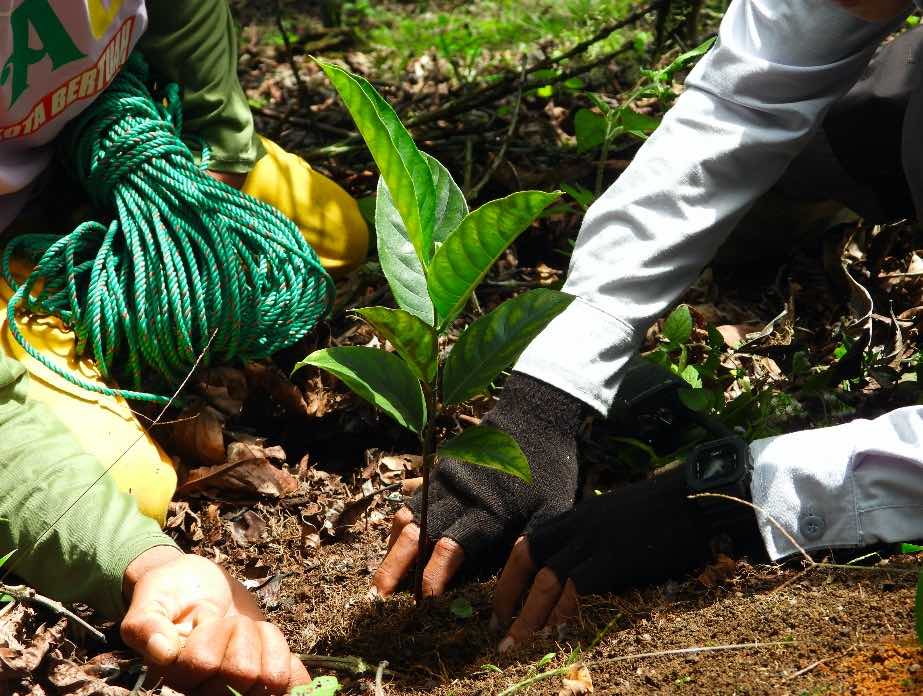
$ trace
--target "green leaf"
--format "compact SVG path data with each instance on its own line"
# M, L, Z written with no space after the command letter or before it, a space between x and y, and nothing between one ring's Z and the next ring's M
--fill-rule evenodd
M431 384L436 378L436 354L437 346L435 334L431 326L412 314L400 309L393 310L385 307L366 307L355 311L375 329L377 333L389 341L419 379Z
M491 312L470 325L455 344L446 361L443 373L443 397L446 404L456 404L486 391L491 383L501 371L511 365L525 348L544 327L573 301L573 296L549 289L535 289L503 303Z
M472 605L464 597L458 597L452 601L449 608L452 614L457 617L463 619L467 619L472 617L474 612Z
M696 367L692 365L688 365L681 371L679 376L683 379L694 389L702 389L702 382L701 377Z
M561 192L548 193L537 191L524 191L488 203L466 216L448 236L433 258L428 277L430 295L436 310L440 330L448 325L460 312L474 290L500 255L535 219L543 210L560 196Z
M527 483L531 483L531 474L528 463L517 442L508 434L495 428L481 425L468 428L454 438L442 444L436 454L441 458L454 458L512 475L521 479Z
M693 320L689 309L687 305L680 305L668 316L664 323L662 331L662 336L671 344L676 348L688 342L691 337L693 328Z
M607 130L606 117L584 108L577 111L574 118L575 131L579 153L584 153L600 145L605 141Z
M323 676L314 678L310 684L293 687L289 693L289 696L333 696L343 688L335 676Z
M909 543L902 543L900 546L900 553L905 554L913 554L923 552L923 547L915 544Z
M638 138L643 140L659 126L659 122L657 119L638 113L627 107L620 109L620 123L623 129L628 133Z
M367 401L380 408L403 426L418 433L422 430L426 417L426 408L420 383L404 362L396 355L380 350L358 346L329 348L314 352L296 365L293 372L307 365L317 367L329 372L339 378L354 392Z
M382 269L387 278L393 295L399 306L430 325L435 324L435 312L428 292L424 267L417 255L401 216L396 207L384 178L379 180L375 220L378 251ZM435 248L439 247L448 235L468 215L468 208L463 194L445 167L434 158L423 153L433 179L436 197L435 220L433 239Z
M17 549L13 549L1 557L0 558L0 568L16 553Z
M426 267L432 257L435 220L436 194L428 165L409 134L390 105L375 90L368 81L335 65L318 61L320 65L344 101L371 153L391 194L419 259Z
M713 398L712 393L704 389L696 388L684 388L677 391L677 395L681 402L691 411L699 413L707 411L712 407Z

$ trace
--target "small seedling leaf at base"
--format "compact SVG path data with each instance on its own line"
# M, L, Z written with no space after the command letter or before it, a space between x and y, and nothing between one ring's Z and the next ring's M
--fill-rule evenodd
M435 379L436 371L436 337L432 327L417 317L403 310L394 310L383 307L367 307L355 311L374 328L377 333L389 341L419 379L429 383Z
M443 396L446 404L456 404L485 392L500 372L510 366L524 349L547 324L573 301L573 296L549 289L535 289L503 303L494 310L469 326L456 343L446 361L443 374Z
M693 327L693 320L689 309L687 305L680 305L668 316L663 325L662 336L674 347L678 347L688 342L691 338Z
M486 204L468 215L448 236L433 258L428 275L429 291L435 307L439 326L444 328L457 316L477 286L502 253L536 218L545 208L559 198L561 192L524 191Z
M375 218L377 245L381 266L396 301L401 308L431 325L435 323L435 314L426 283L426 273L383 177L379 182ZM444 166L429 155L422 153L431 173L435 192L435 216L433 237L434 245L437 249L448 235L469 212L464 196Z
M314 678L310 684L293 687L289 693L289 696L333 696L342 689L342 685L340 684L335 676L323 676Z
M604 116L585 108L577 111L574 118L574 127L579 153L585 153L600 145L605 141L607 133L607 122Z
M373 348L352 346L328 348L314 352L294 367L293 372L308 365L320 368L338 377L356 394L381 409L403 426L419 434L427 417L423 393L419 382L410 369L397 355Z
M452 601L449 608L452 614L458 618L463 619L467 619L472 617L474 612L473 608L469 601L462 597L458 597Z
M684 388L677 391L678 397L683 404L685 406L692 411L700 413L709 410L712 405L712 395L708 390L697 388Z
M388 102L379 95L367 80L330 63L318 63L337 90L361 133L386 183L418 257L425 267L432 256L436 197L430 169L411 137Z
M509 434L489 426L475 426L467 429L454 438L442 444L437 453L439 459L454 458L506 473L519 478L531 484L531 473L528 463L517 442Z

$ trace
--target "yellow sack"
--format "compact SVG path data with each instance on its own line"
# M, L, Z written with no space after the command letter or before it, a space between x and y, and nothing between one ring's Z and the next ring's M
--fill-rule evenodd
M368 251L369 231L356 202L348 193L331 180L315 171L301 158L285 150L265 137L261 137L266 152L248 175L242 191L273 206L295 222L308 242L314 249L323 265L332 276L337 277L355 268L365 260Z
M14 338L6 321L6 309L13 290L0 278L0 352L24 364L30 375L29 397L44 404L66 425L83 448L107 467L116 462L109 472L119 489L135 497L141 512L163 525L166 519L167 509L177 486L177 476L173 462L161 448L146 434L124 399L90 392L70 383L28 355ZM45 356L63 368L79 375L89 381L103 383L93 361L76 357L76 338L57 317L27 315L18 318L17 324L28 342ZM29 267L14 260L12 268L15 277L25 280Z

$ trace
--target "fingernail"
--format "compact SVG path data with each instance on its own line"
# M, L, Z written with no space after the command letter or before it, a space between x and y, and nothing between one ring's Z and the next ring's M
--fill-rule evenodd
M489 629L495 633L499 633L502 629L500 620L496 613L492 613L489 623Z
M516 643L515 639L511 636L506 636L501 642L498 647L499 654L503 654L515 647Z

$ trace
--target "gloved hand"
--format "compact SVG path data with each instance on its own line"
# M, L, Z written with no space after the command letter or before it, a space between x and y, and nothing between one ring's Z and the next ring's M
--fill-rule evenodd
M678 464L662 470L652 478L583 501L569 511L535 528L517 542L495 590L493 623L495 628L509 628L500 646L501 653L521 643L545 625L556 627L571 621L577 616L578 595L614 591L622 588L658 582L681 575L708 562L711 556L710 541L722 532L731 536L735 544L745 546L758 542L756 516L749 507L727 501L727 528L715 529L714 518L708 519L695 501L690 499L683 466ZM528 596L518 618L510 625L521 598L527 589Z
M572 507L575 496L578 472L576 437L585 407L581 401L548 384L524 374L514 372L506 384L498 404L484 419L484 423L504 430L518 442L530 465L533 482L529 485L514 477L460 461L450 459L439 463L432 481L429 505L429 535L436 544L424 572L424 594L440 595L465 559L482 561L489 556L496 556L498 565L518 535ZM419 490L412 501L395 516L389 543L389 553L374 576L375 589L383 596L389 596L416 560L422 494Z

